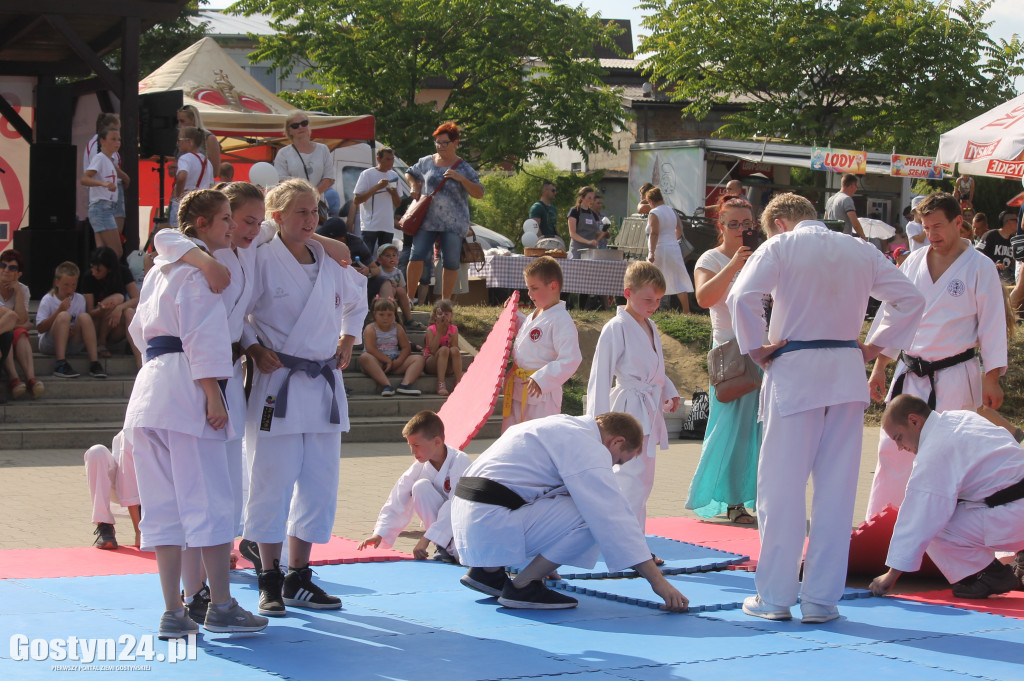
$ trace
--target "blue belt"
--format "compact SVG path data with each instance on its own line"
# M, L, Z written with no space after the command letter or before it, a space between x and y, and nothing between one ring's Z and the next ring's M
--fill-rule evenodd
M336 362L334 358L322 361L310 360L285 354L281 352L275 352L284 367L290 369L278 393L274 417L285 417L287 412L287 403L289 383L293 375L301 371L312 379L319 375L324 377L331 389L332 397L330 424L340 424L340 413L336 396L336 384L334 372L334 367Z
M859 348L858 342L853 340L846 341L840 340L813 340L809 341L789 340L787 344L776 350L772 354L768 359L774 359L783 354L794 351L808 349L839 348Z
M180 337L165 335L151 338L147 343L145 352L146 362L150 361L164 354L183 353L183 345ZM227 379L218 379L218 383L224 399L225 407L227 406L226 389Z

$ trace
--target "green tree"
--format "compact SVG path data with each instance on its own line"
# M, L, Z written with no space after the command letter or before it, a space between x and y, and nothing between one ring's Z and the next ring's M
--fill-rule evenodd
M716 103L743 101L741 111L728 115L719 135L739 139L754 135L785 136L802 143L815 142L887 150L893 147L905 153L934 153L938 134L1015 95L1013 84L1024 72L1024 44L1017 35L1009 41L991 39L984 17L994 0L965 0L955 3L926 0L643 0L639 6L649 14L643 25L651 31L638 50L654 54L646 64L650 77L662 84L675 100L686 102L683 114L703 118Z
M483 166L525 163L538 148L560 143L583 153L597 149L611 150L612 128L624 120L618 95L601 83L602 68L594 56L596 44L612 47L611 38L622 30L614 25L605 26L582 10L547 0L239 0L229 11L268 14L277 34L262 37L251 59L270 60L286 72L297 70L321 88L290 97L296 105L333 114L372 113L378 121L378 135L410 160L433 151L430 133L442 121L455 120L466 132L460 154Z

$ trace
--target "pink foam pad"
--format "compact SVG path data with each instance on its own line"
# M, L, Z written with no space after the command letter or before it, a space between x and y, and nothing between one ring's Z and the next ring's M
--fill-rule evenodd
M882 511L863 523L852 532L849 557L848 574L872 577L880 575L888 570L885 562L899 509L889 504ZM930 559L926 555L921 568L916 574L928 576L942 576Z
M749 556L751 560L729 568L736 570L753 571L756 567L760 551L760 543L758 531L752 527L745 527L729 524L709 522L691 518L669 517L665 518L648 518L646 522L646 533Z
M963 599L953 596L951 589L940 590L907 594L901 594L895 597L908 600L949 606L1020 619L1024 619L1024 592L1014 591L985 599Z
M514 291L477 355L438 413L445 427L446 443L458 449L465 448L491 416L501 390L507 362L516 333L518 298L518 291Z
M342 537L332 536L327 544L313 544L310 557L310 566L376 562L386 562L400 560L411 560L413 555L392 549L367 547L361 551L357 548L360 542ZM236 568L253 568L252 564L244 558L239 558Z

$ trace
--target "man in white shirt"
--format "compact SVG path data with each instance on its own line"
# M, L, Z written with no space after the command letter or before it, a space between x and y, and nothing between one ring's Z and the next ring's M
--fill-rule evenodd
M924 200L925 196L916 196L911 200L912 220L908 222L905 229L908 245L911 253L929 244L928 237L926 233L917 209Z
M854 234L862 239L866 237L857 215L855 206L852 198L858 189L858 180L856 175L848 173L842 176L840 191L827 200L825 210L825 220L843 220L845 224L844 233L849 234Z
M363 239L371 253L375 253L380 245L391 243L394 237L394 213L400 202L400 195L398 189L398 174L393 169L395 158L394 150L389 147L380 147L377 152L377 165L361 172L354 189L354 195L350 212L358 207Z

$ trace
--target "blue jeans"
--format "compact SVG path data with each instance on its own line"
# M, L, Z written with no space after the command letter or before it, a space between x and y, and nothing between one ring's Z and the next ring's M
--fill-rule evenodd
M421 228L414 236L410 261L424 261L428 259L433 259L433 248L436 240L441 239L441 252L444 270L459 270L461 265L460 261L463 236L456 232L447 231L445 232L429 231Z
M98 232L110 230L116 230L117 226L114 218L115 202L108 200L99 200L90 204L88 208L88 218L94 232Z

